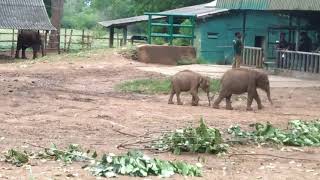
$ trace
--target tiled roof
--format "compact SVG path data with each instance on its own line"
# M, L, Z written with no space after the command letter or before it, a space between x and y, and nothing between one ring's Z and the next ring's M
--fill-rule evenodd
M45 6L43 0L0 0L0 29L24 29L47 30L55 30L54 26L51 23L47 14Z

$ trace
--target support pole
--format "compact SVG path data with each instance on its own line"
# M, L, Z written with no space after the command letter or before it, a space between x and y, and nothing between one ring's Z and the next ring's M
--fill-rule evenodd
M296 45L295 50L298 51L299 49L298 50L299 46L300 32L300 24L301 26L300 21L300 17L298 17L297 22L298 29L296 31Z
M247 16L247 12L245 11L243 11L243 17L242 32L242 40L244 46L245 44L245 40L246 26Z
M112 26L110 27L109 36L109 48L113 48L114 46L113 47L114 43L114 27Z
M11 53L11 57L14 57L14 47L15 49L14 44L14 40L15 42L14 38L15 34L15 30L13 28L12 30L12 40Z
M151 41L152 38L151 35L152 37L152 16L150 13L148 16L148 44L151 44L152 43L152 39Z
M123 45L126 46L127 44L127 26L123 27Z

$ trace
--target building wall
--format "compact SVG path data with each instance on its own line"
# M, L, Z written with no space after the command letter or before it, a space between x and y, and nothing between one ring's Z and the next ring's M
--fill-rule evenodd
M198 22L196 33L197 37L196 41L196 45L198 53L198 58L206 59L209 63L220 64L231 63L233 56L233 46L232 42L234 38L234 33L238 31L242 32L243 20L243 13L232 12L231 13L222 15L203 20L202 22ZM255 40L260 38L264 38L264 42L263 44L266 50L268 42L268 27L272 26L281 25L288 25L290 20L286 17L280 17L274 14L267 12L256 12L247 12L246 21L246 27L245 46L255 46ZM278 34L270 35L269 41L275 42L279 36Z

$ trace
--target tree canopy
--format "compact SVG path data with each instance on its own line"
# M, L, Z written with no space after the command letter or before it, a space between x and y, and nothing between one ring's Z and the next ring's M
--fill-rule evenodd
M136 0L65 0L64 9L64 13L62 21L62 26L68 28L93 28L96 24L99 21L115 19L128 17L132 16L141 15L145 12L157 12L177 8L199 4L206 3L213 0L175 0ZM44 0L46 4L50 3L50 0ZM51 13L48 11L49 15Z

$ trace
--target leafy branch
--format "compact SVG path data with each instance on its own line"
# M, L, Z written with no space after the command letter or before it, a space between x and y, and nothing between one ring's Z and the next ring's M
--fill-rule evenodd
M172 151L175 154L181 154L181 152L205 153L210 153L214 154L223 153L227 151L228 145L223 143L223 139L222 139L220 131L217 129L208 127L205 123L202 117L200 121L200 126L196 128L189 127L184 129L179 129L172 133L167 133L152 145L153 148L163 151L168 150Z
M228 133L236 137L241 138L248 139L254 142L259 143L264 143L268 142L282 145L293 146L320 146L320 121L305 122L300 120L289 121L287 130L282 130L273 126L269 122L265 124L257 123L249 126L254 127L254 131L244 131L238 126L234 126L228 129Z

